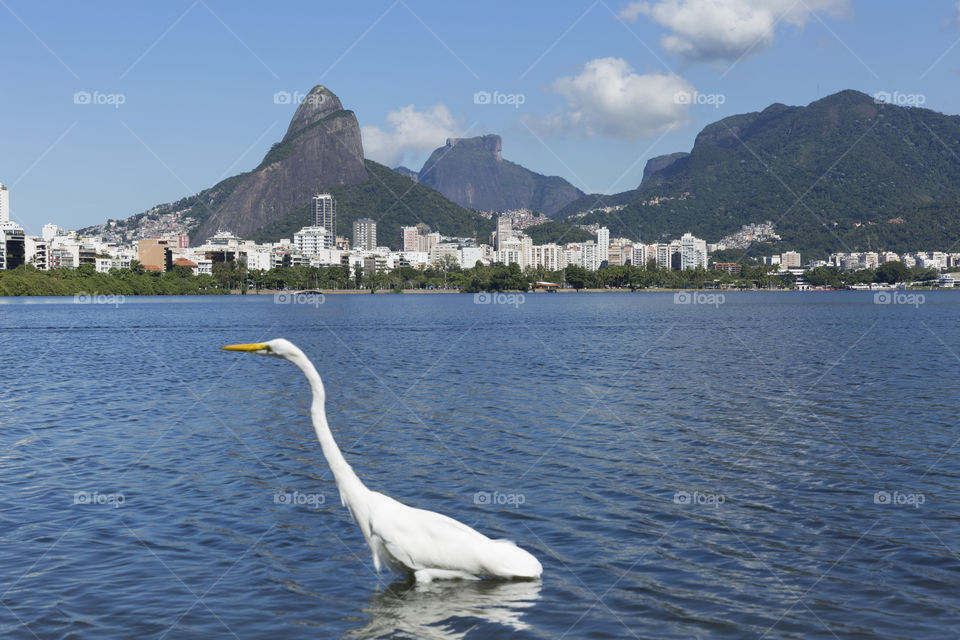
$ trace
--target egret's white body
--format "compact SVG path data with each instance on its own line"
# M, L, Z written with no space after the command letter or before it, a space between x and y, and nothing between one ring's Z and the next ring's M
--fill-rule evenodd
M264 343L224 346L225 350L242 351L284 358L299 367L310 383L313 397L311 415L316 434L341 496L341 500L359 526L372 552L374 564L378 571L385 566L395 571L412 573L418 582L424 583L439 579L473 579L485 577L531 579L540 578L542 565L533 555L507 540L489 538L457 520L441 514L408 506L384 494L368 489L345 460L330 431L325 412L325 394L322 380L314 366L302 351L287 340L277 339Z

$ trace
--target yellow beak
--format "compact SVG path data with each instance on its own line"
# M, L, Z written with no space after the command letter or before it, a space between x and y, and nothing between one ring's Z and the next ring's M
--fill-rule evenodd
M239 344L224 346L220 349L231 351L252 352L260 351L268 349L268 345L264 343L254 343L250 344Z

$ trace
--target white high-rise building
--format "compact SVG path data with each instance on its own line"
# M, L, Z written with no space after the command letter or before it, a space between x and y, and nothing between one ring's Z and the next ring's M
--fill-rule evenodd
M9 196L9 191L7 187L0 182L0 225L4 225L10 221Z
M332 249L334 245L334 239L332 234L325 228L321 226L311 226L300 229L294 236L294 245L299 252L305 255L310 256L318 255L321 251L325 250Z
M707 264L707 258L706 243L704 240L694 237L691 233L687 233L682 236L680 241L681 263L681 270L694 269L698 267L706 268Z
M54 238L61 234L60 228L55 224L51 223L43 224L41 235L42 239L47 242L51 242Z
M361 218L353 222L353 248L356 250L368 250L373 251L376 247L376 222L369 218Z
M600 267L599 254L599 246L591 240L580 245L581 257L581 266L588 270L596 270Z
M312 200L313 214L313 226L323 227L335 236L336 232L336 204L334 198L329 194L324 193L315 195Z
M781 265L788 268L793 267L801 267L801 257L800 253L793 251L787 251L781 255Z
M497 224L495 236L495 250L501 250L505 248L508 243L514 240L514 234L512 228L512 222L510 217L506 215L500 215L497 220Z
M547 244L543 245L537 245L532 247L533 257L533 266L542 267L550 271L556 271L564 269L567 266L563 247L556 244Z
M648 256L647 247L641 243L633 244L633 248L632 265L645 268L647 264Z
M596 242L597 246L596 268L598 268L605 262L609 262L609 254L610 236L609 229L605 227L602 227L598 229L596 234L597 238Z
M418 237L417 247L417 251L425 253L429 253L434 245L438 244L441 240L441 236L439 232L433 232Z

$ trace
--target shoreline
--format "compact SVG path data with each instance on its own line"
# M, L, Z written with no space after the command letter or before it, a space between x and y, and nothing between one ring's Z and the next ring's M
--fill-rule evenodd
M438 290L404 289L401 293L407 295L439 295L452 294L475 295L480 293L490 295L541 295L557 293L570 294L589 294L604 293L613 294L678 293L726 294L753 293L804 293L849 292L872 293L895 291L956 291L960 288L921 287L904 289L891 288L873 289L705 289L681 288L648 288L631 290L627 288L595 289L586 289L576 290L571 288L559 289L551 291L528 291L510 290L495 292L491 291L468 293L457 290ZM97 292L78 294L50 295L0 295L0 299L35 298L68 298L105 296L122 298L133 297L158 297L169 298L190 297L243 296L266 297L278 295L371 295L369 290L351 290L261 290L256 292L250 291L232 290L228 293L142 294L101 294ZM377 290L372 293L378 295L398 295L393 290Z

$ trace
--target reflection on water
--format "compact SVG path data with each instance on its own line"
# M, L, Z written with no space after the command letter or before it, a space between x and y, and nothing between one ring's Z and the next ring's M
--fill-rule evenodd
M522 631L529 627L522 619L523 615L540 597L541 581L495 581L489 580L437 582L426 584L417 584L411 579L397 582L374 593L369 605L365 610L370 619L366 625L351 632L347 637L364 639L410 635L416 638L443 640L461 639L480 622L502 625L506 634L509 630Z

